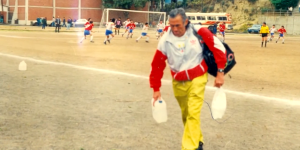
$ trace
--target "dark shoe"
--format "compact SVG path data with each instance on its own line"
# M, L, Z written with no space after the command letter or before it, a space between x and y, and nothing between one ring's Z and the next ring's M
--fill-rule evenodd
M197 150L203 150L203 143L201 142L199 142L199 146Z
M108 41L109 44L110 42L110 40L106 40Z

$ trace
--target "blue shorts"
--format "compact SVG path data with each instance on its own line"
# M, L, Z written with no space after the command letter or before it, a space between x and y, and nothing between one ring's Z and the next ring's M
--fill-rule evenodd
M284 35L285 34L280 34L280 37L283 37Z
M164 31L161 29L159 29L158 32L161 33Z
M273 34L275 33L271 33L271 36L275 35Z
M129 29L129 33L132 33L133 31L133 29Z
M84 33L84 35L90 35L90 31L89 30L85 30Z
M110 30L106 30L105 35L107 36L111 34L112 34L114 33Z
M145 36L147 35L147 33L143 33L140 35Z
M225 31L219 33L223 34L221 35L225 35Z

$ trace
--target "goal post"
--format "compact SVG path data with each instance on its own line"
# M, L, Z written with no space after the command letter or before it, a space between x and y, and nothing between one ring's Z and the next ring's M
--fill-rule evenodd
M146 11L133 10L119 9L107 8L103 10L102 15L101 21L99 26L99 30L100 32L100 28L106 28L106 23L109 22L110 19L114 18L117 20L120 16L122 24L129 18L129 19L133 20L137 27L143 27L143 24L147 22L148 24L149 22L150 27L155 27L156 29L156 25L161 21L163 21L164 24L166 24L166 12L162 12Z

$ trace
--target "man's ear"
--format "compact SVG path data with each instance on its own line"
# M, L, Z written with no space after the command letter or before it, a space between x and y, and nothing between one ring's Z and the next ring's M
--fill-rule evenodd
M185 25L186 27L188 23L188 19L186 19L185 21Z

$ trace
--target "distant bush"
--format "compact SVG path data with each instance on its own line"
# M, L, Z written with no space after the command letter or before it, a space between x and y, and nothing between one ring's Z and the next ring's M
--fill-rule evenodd
M209 12L212 12L214 10L214 6L210 6L209 8Z
M204 6L203 8L203 12L207 12L207 11L209 7L208 6Z
M257 2L257 0L248 0L249 3L253 3Z
M245 8L244 13L248 13L249 12L247 8L246 10Z

